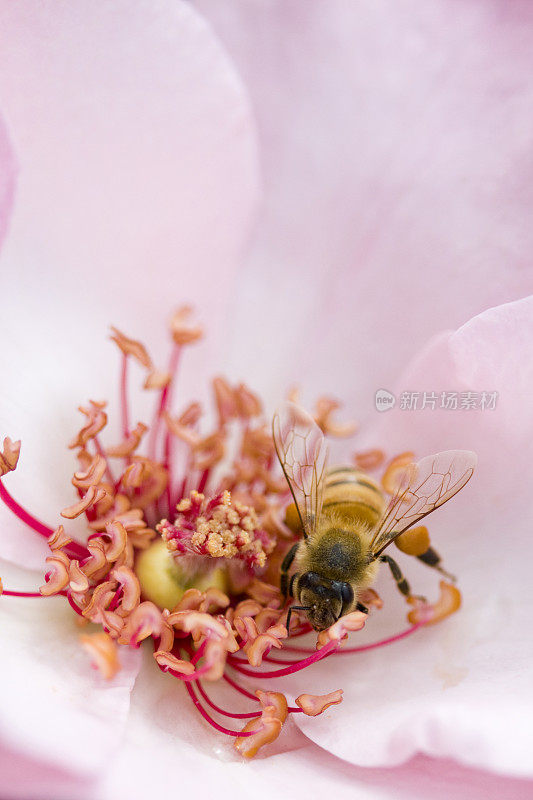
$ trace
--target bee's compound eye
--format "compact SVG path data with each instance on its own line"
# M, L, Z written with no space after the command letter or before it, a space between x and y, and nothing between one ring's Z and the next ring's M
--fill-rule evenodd
M308 571L301 576L299 580L299 587L313 589L321 584L320 578L318 574L312 571Z
M354 593L352 588L350 584L342 581L341 586L341 594L343 605L347 605L353 602L354 598Z

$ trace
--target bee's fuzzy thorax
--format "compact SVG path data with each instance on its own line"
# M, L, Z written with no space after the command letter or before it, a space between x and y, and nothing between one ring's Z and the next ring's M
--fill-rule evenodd
M296 570L301 573L312 571L331 581L347 581L355 587L367 588L375 578L375 568L367 562L370 551L371 533L370 526L363 522L355 526L353 521L346 520L345 515L334 512L323 514L317 528L299 548L296 559Z

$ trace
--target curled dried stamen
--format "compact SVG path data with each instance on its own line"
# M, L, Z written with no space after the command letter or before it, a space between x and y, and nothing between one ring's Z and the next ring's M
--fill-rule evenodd
M84 496L76 503L71 506L66 508L61 511L61 516L68 519L73 519L79 516L91 507L102 500L106 495L105 489L96 487L91 485Z
M171 373L165 370L153 369L147 374L144 384L144 388L150 390L160 390L165 388L170 384L172 377Z
M128 539L127 531L125 525L120 521L116 520L106 524L106 533L105 535L108 540L108 543L104 545L106 559L109 561L116 561L123 552L126 546Z
M191 674L195 672L195 665L188 661L180 659L169 652L161 650L154 652L154 657L157 662L165 671L170 669L183 674Z
M319 695L303 694L297 697L295 701L297 706L308 716L316 716L320 714L332 705L342 703L343 691L344 690L340 689L325 695Z
M235 615L238 616L243 617L247 616L252 617L256 616L263 609L263 605L252 599L247 599L238 603L234 610Z
M364 605L368 607L374 607L377 609L381 609L383 606L383 602L381 598L375 590L369 587L368 589L361 591L358 596L359 601Z
M219 427L224 427L229 421L237 416L237 403L234 391L225 378L219 376L214 378L212 383L218 415Z
M137 360L139 364L147 369L152 369L152 361L145 347L138 341L127 337L115 327L111 327L113 334L110 338L114 341L125 355L130 355Z
M346 638L349 632L361 630L364 626L367 620L367 615L359 611L355 611L343 616L329 628L319 633L317 640L317 649L320 649L332 641L340 642Z
M412 597L408 598L408 602L415 607L408 615L408 620L413 624L434 624L441 621L457 611L461 605L461 593L457 587L445 581L440 581L440 595L436 603L430 605L425 603L418 598Z
M70 449L78 447L84 448L86 444L96 436L107 424L107 415L103 410L106 406L106 402L97 402L91 400L89 408L79 407L79 409L87 418L87 423L79 432L69 445Z
M46 558L46 562L49 566L50 570L47 574L47 581L39 590L43 596L48 596L56 594L64 589L69 584L69 571L67 566L62 560L54 556Z
M3 448L0 454L0 477L16 469L20 453L21 443L20 439L14 442L8 437L5 437L3 441Z
M168 429L172 434L192 448L196 447L199 441L199 436L193 428L193 423L190 422L184 423L181 418L173 418L168 412L164 412L162 415Z
M134 451L138 448L142 439L148 428L144 423L140 422L135 426L137 427L130 432L122 443L114 447L107 447L107 454L112 457L126 457L132 455Z
M73 560L70 562L69 573L69 585L71 590L76 593L84 593L89 587L89 582L87 576L81 569L77 560Z
M273 608L278 608L281 604L281 596L278 588L272 585L255 578L246 589L246 593L253 599L265 606L269 606Z
M237 413L244 419L249 419L257 416L262 413L262 404L258 396L253 392L243 383L240 383L234 391Z
M203 471L204 470L210 469L221 461L225 454L225 440L223 432L219 431L197 440L193 447L194 460L196 468Z
M122 644L137 645L146 638L150 636L159 637L161 633L163 622L160 610L151 601L145 601L138 605L135 609L129 616L120 634L119 643Z
M274 626L265 633L258 636L246 649L247 654L250 665L256 667L261 665L263 657L268 654L273 647L280 649L282 646L280 639L287 637L287 629L283 626Z
M96 455L91 460L89 464L85 470L73 473L72 484L77 488L86 490L93 486L97 486L102 480L105 474L107 467L106 461L101 455Z
M354 460L355 466L364 471L372 471L380 467L383 463L385 459L385 453L379 449L370 449L370 450L359 452L354 454Z
M60 525L48 539L49 546L52 551L59 550L72 542L72 539L65 533L63 525Z
M179 307L172 317L170 325L171 333L174 342L179 345L184 345L192 343L200 339L203 335L203 328L199 325L193 325L188 321L193 311L192 307L186 305Z
M410 452L405 452L398 455L391 460L388 465L385 472L382 477L381 482L384 489L388 494L393 495L398 488L405 473L406 468L414 462L414 453Z
M253 732L253 736L239 737L235 740L235 749L246 758L253 758L260 748L272 742L279 736L286 714L287 705L284 696L277 693L265 692L258 693L262 708L261 717L250 720L243 729L243 733ZM267 704L274 694L283 699L284 703L279 699L274 702Z
M105 679L109 680L113 678L120 668L120 662L118 656L118 649L114 640L106 632L100 632L96 633L80 635L80 639L82 646L90 655L94 666L99 670Z
M139 603L140 597L140 586L139 581L133 570L125 566L120 566L112 570L111 574L111 578L117 581L122 588L122 593L121 607L124 611L129 612L133 610Z
M349 437L355 433L357 429L356 423L338 423L331 419L333 413L341 407L340 402L330 397L320 397L316 403L314 417L317 424L325 434L339 438Z
M196 611L179 611L170 614L167 619L167 623L185 632L198 636L203 634L210 635L214 635L220 638L227 638L227 630L224 624L207 613Z

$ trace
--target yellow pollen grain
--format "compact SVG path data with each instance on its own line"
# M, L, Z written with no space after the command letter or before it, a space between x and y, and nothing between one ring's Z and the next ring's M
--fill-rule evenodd
M240 521L240 517L236 510L234 509L229 509L227 515L227 519L229 523L233 525L237 525Z
M199 547L204 544L205 541L207 537L205 533L195 532L191 537L191 544L195 547Z

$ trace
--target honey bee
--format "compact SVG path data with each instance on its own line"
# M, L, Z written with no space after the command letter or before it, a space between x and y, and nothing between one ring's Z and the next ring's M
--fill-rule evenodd
M442 567L439 556L431 546L425 528L409 529L460 491L470 479L477 462L477 455L470 451L452 450L430 455L407 467L398 481L398 488L387 504L382 489L372 478L351 466L328 470L326 441L322 432L310 415L294 403L285 402L273 417L273 439L277 455L294 501L287 511L287 524L302 531L302 538L290 548L281 566L281 590L286 598L288 594L298 602L289 609L287 623L289 629L291 610L304 610L313 628L318 631L328 628L342 616L354 610L368 611L361 601L365 591L374 583L381 563L387 563L399 589L406 597L411 594L409 585L395 560L383 552L394 540L403 551L415 555L423 562L453 579ZM289 581L289 572L294 561L295 570Z

